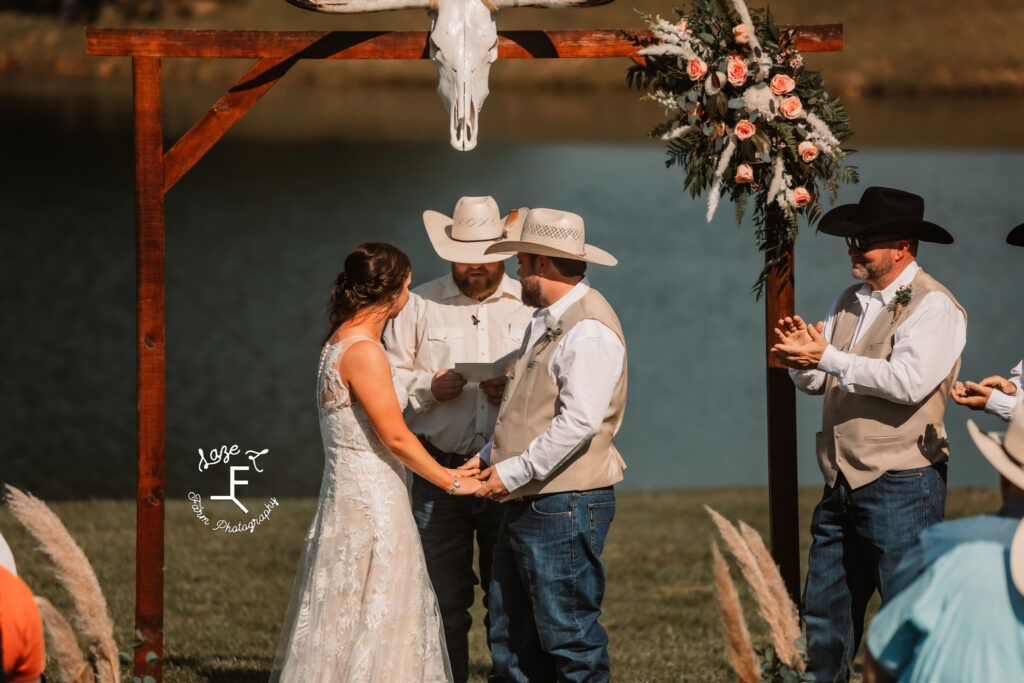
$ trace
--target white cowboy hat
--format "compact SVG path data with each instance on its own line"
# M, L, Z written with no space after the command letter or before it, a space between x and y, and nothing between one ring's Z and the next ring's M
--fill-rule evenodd
M586 261L609 266L617 265L617 259L609 253L586 243L583 219L578 214L550 209L538 208L530 211L523 226L521 238L502 241L487 248L485 254L521 252Z
M1015 410L1004 437L995 432L983 433L971 419L967 421L968 430L977 447L999 473L1019 488L1024 489L1024 404L1019 404ZM1011 575L1018 592L1024 595L1024 521L1017 528L1010 549L1010 563Z
M473 264L490 263L505 260L510 254L485 254L486 247L504 239L517 238L528 211L526 207L511 211L505 218L501 218L497 204L491 196L479 197L461 197L456 204L452 218L433 210L424 211L423 220L428 236L437 254L443 259L451 262Z
M980 451L997 471L1017 487L1024 489L1024 403L1017 406L1005 435L995 432L986 433L981 431L972 419L967 420L968 431Z

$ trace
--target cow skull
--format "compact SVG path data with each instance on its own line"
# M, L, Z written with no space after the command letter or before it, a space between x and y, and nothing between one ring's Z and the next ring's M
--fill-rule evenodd
M438 91L449 112L450 142L455 149L465 151L475 149L479 127L479 112L488 94L488 78L490 66L497 58L497 32L496 27L497 9L493 4L486 6L483 0L440 0L438 9L431 13L433 21L430 37L430 55L437 65L439 80Z
M439 77L438 91L449 112L450 140L454 149L467 151L476 147L479 128L479 112L488 94L488 78L490 66L497 58L497 35L496 24L499 8L518 6L549 7L584 6L602 4L613 0L287 0L292 4L310 10L334 13L363 13L401 9L427 9L432 19L429 53L437 66Z

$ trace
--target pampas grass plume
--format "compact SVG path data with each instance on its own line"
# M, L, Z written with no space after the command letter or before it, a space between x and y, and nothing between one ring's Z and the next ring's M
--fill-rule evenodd
M724 631L732 667L741 683L758 683L761 678L761 673L740 604L738 593L732 580L727 566L720 552L716 542L712 540L711 549L713 558L715 583L719 598Z
M6 485L6 501L13 514L40 544L39 550L51 564L57 578L64 586L73 599L76 611L76 623L86 639L90 651L93 655L101 683L119 683L120 675L117 647L113 637L113 626L101 588L91 565L86 556L59 519L43 501L12 486Z
M58 610L45 598L36 596L34 600L40 612L50 647L50 653L57 661L61 679L67 683L94 683L94 675L91 667L82 654L75 635L71 627Z
M739 527L743 537L759 565L767 586L773 597L772 602L777 612L773 619L769 624L773 643L780 660L799 671L804 671L805 665L795 644L802 634L800 629L798 611L787 590L778 567L765 545L759 533L741 520Z

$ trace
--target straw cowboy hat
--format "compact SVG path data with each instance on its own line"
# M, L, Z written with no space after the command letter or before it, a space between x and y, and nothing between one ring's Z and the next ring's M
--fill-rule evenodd
M511 211L505 218L501 218L497 203L491 196L478 197L461 197L456 204L452 218L433 210L424 211L423 220L428 236L437 254L443 259L451 262L473 264L490 263L505 260L510 254L485 255L485 248L503 239L517 238L528 211L526 207Z
M918 195L896 189L880 187L868 187L857 204L848 204L837 206L824 215L819 224L818 231L826 234L843 237L867 237L875 235L892 235L929 242L951 244L954 240L950 233L936 224L923 220L924 210L924 199Z
M1021 224L1012 229L1007 236L1006 240L1008 244L1016 246L1024 246L1024 224Z
M602 265L613 266L617 264L617 259L606 251L585 243L585 232L583 219L578 214L550 209L538 208L530 211L523 226L521 238L503 241L488 247L485 254L522 252L585 261Z
M998 472L1018 488L1024 489L1024 404L1019 404L1015 410L1004 437L995 432L989 433L982 432L972 420L967 421L968 430L977 447ZM1022 522L1015 533L1010 550L1010 562L1011 574L1018 592L1024 594L1024 522Z

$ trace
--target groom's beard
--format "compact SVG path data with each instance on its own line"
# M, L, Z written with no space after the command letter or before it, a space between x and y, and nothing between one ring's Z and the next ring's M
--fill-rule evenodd
M532 275L523 278L521 282L522 288L522 301L525 305L536 308L542 307L540 282L538 276Z
M876 280L884 276L890 272L894 265L891 255L874 262L852 262L851 274L854 278L865 281L872 280Z

